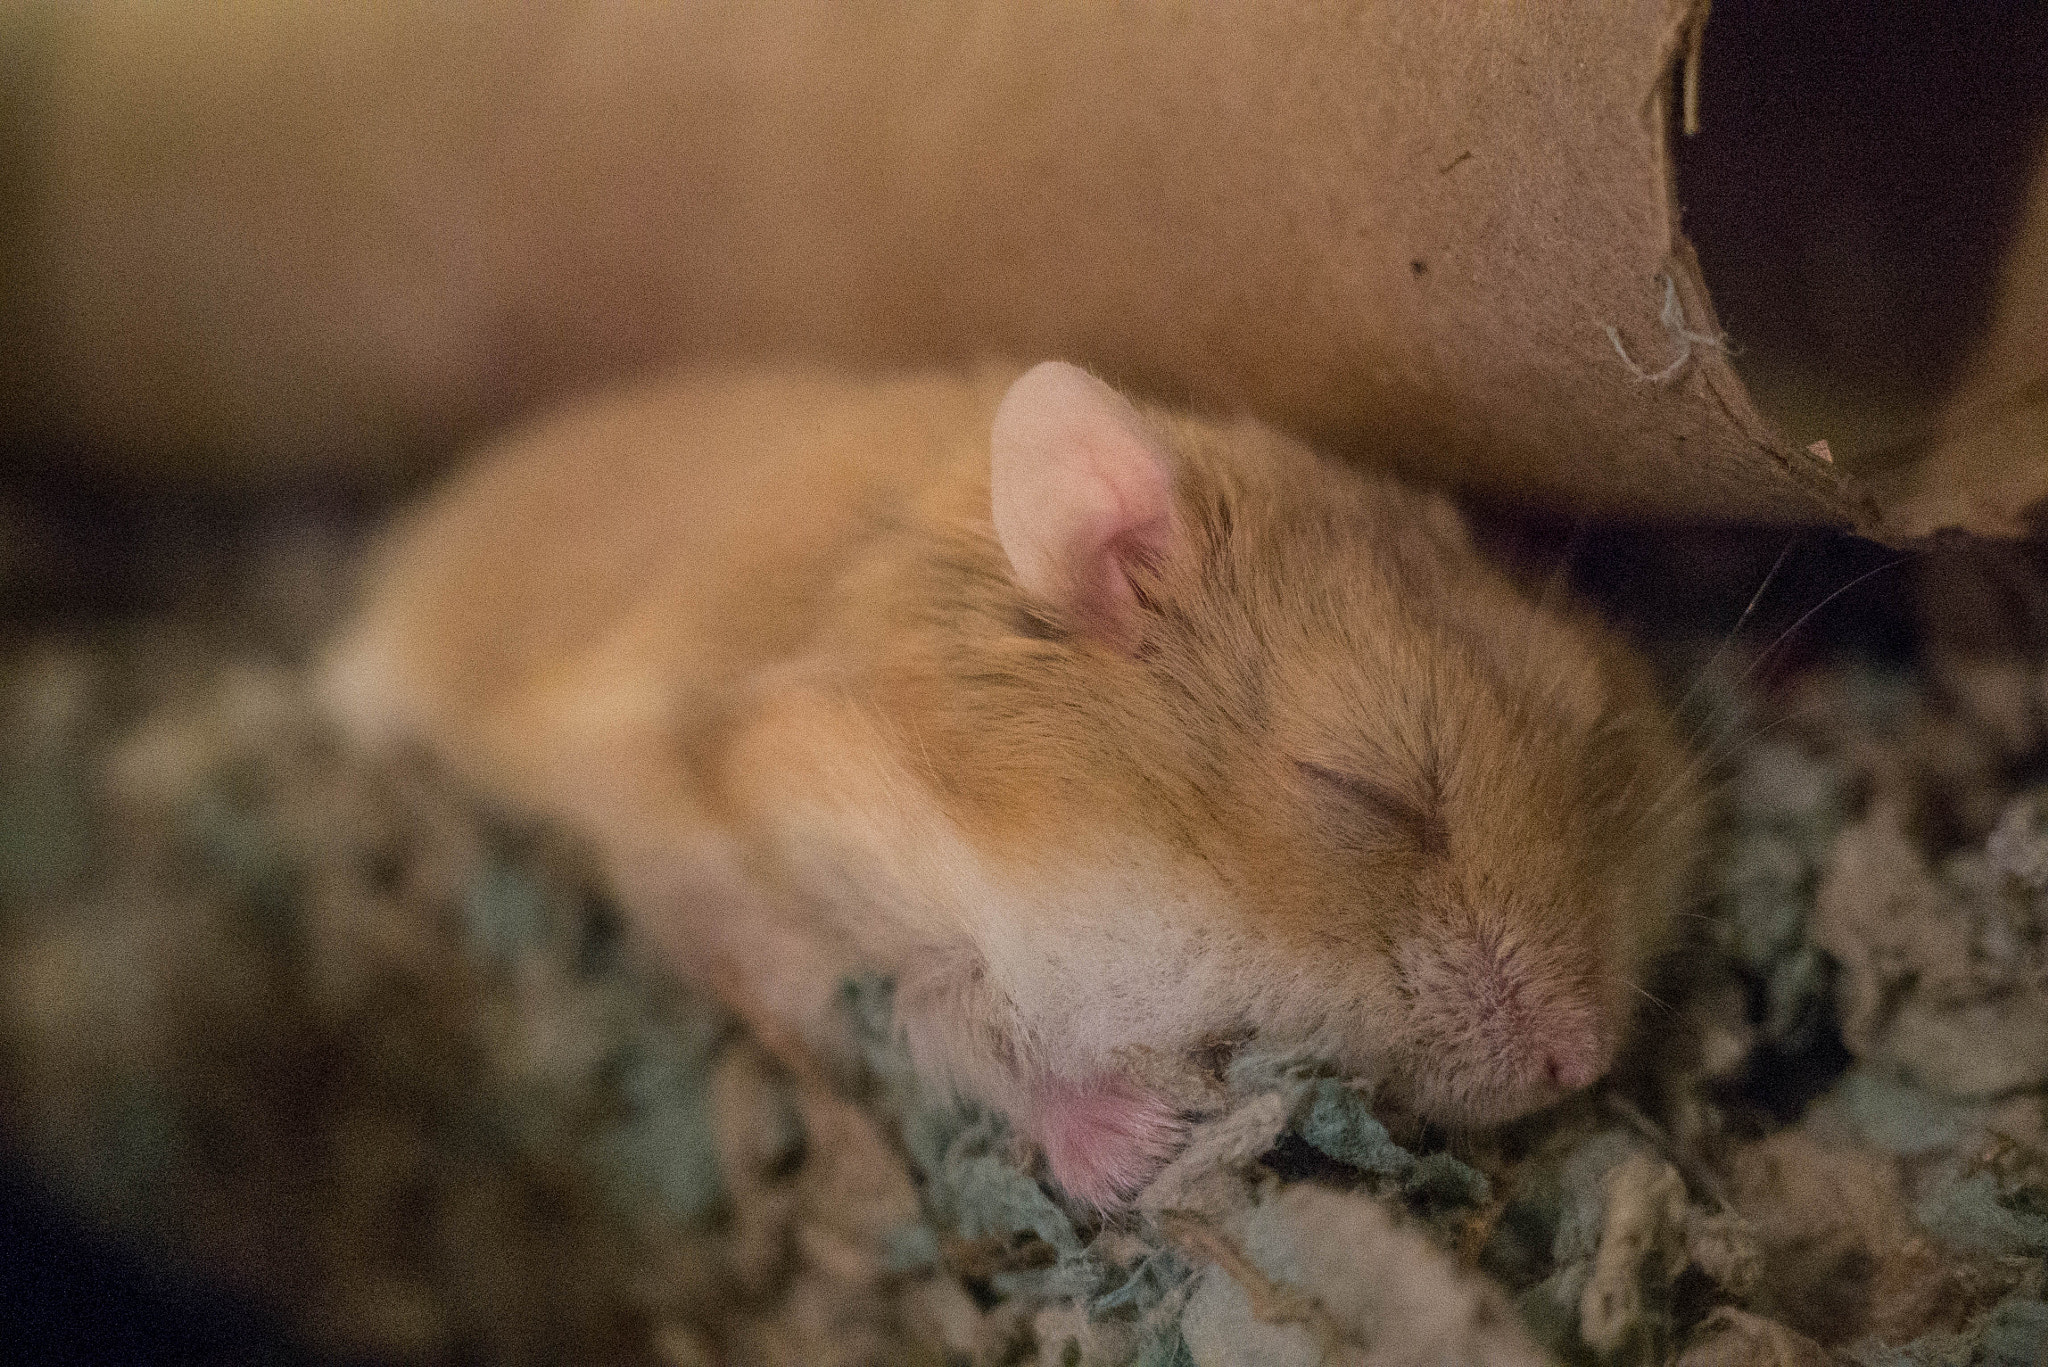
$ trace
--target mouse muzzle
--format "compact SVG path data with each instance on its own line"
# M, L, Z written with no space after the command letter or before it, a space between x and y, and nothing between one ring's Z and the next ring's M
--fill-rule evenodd
M1408 1018L1405 1066L1397 1069L1396 1085L1410 1093L1408 1101L1422 1114L1451 1124L1498 1124L1547 1105L1596 1081L1613 1062L1618 1036L1602 1010L1593 966L1556 947L1539 945L1498 927L1479 927L1413 948L1398 958Z

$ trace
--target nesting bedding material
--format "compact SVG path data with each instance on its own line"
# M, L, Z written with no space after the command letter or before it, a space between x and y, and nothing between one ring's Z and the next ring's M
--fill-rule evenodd
M1251 1048L1216 1066L1190 1143L1125 1213L1106 1222L1064 1200L1003 1120L931 1092L906 1067L882 981L847 983L842 1004L860 1075L801 1079L771 1059L707 998L644 959L568 839L495 820L420 766L376 765L340 746L310 711L299 675L219 631L162 619L116 628L18 634L0 655L0 1035L10 1126L69 1197L131 1235L277 1304L314 1347L416 1362L1376 1364L1682 1363L1685 1367L1947 1367L2048 1362L2048 793L2042 765L1910 671L1836 662L1756 697L1722 664L1702 732L1760 738L1727 748L1722 828L1690 948L1656 984L1642 1049L1597 1093L1496 1135L1390 1132L1354 1079Z

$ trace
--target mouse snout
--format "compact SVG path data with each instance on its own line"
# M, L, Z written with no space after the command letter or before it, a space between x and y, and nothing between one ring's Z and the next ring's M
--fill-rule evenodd
M1500 936L1452 937L1406 957L1402 967L1408 990L1414 1056L1409 1063L1420 1110L1452 1122L1488 1124L1507 1120L1550 1103L1597 1080L1611 1063L1614 1042L1579 974Z
M1590 1085L1607 1069L1610 1051L1588 1015L1573 1002L1548 999L1541 992L1524 992L1505 1009L1481 1015L1471 1022L1473 1029L1460 1046L1447 1051L1446 1062L1481 1086L1497 1090L1498 1108L1515 1114Z
M1542 1068L1544 1079L1551 1085L1563 1091L1574 1091L1590 1085L1604 1070L1604 1059L1596 1041L1589 1039L1552 1041L1542 1048Z

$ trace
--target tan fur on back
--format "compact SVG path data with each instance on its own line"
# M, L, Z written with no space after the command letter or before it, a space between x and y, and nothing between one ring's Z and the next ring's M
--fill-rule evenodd
M421 740L503 800L575 823L597 838L643 931L775 1027L802 1033L840 971L860 965L898 974L905 997L945 1017L912 1039L933 1066L1002 1101L1021 1074L1099 1069L1132 1046L1171 1051L1253 1030L1323 1051L1473 1118L1488 1117L1486 1042L1472 1037L1474 993L1508 999L1534 1037L1562 1031L1606 1056L1629 1014L1631 982L1661 935L1690 859L1682 757L1637 665L1590 621L1533 607L1473 551L1453 510L1436 498L1332 463L1262 427L1145 410L1175 460L1184 552L1138 580L1148 626L1135 654L1105 648L1016 587L990 519L988 426L1009 374L854 383L806 373L702 372L672 377L580 408L490 451L400 532L328 677L331 695L362 731Z

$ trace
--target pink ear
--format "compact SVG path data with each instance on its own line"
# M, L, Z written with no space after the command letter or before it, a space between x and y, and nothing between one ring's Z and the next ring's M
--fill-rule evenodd
M1073 616L1085 628L1118 649L1134 650L1140 635L1139 605L1129 576L1137 563L1165 559L1174 544L1171 460L1134 408L1111 388L1074 365L1046 361L1014 382L996 410L991 437L993 519L997 534L1020 588Z

